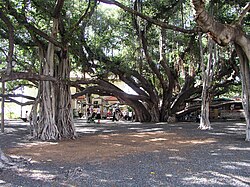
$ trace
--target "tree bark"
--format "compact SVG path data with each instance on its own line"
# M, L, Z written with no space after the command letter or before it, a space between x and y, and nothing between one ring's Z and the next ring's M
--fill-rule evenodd
M240 61L240 66L242 82L242 104L244 109L246 121L246 141L250 141L250 105L249 107L250 99L250 70L248 61L247 57L242 49L240 45L235 44L237 53L239 55Z
M68 138L74 138L76 137L76 133L73 121L73 112L71 106L71 99L70 85L62 83L58 83L57 85L57 89L55 90L56 100L56 123L61 137ZM67 80L69 79L70 71L70 63L68 57L68 51L66 48L61 51L58 67L58 71L57 73L58 79L62 79Z
M60 134L56 125L56 113L55 115L56 110L55 105L56 105L55 100L54 87L55 87L53 82L47 81L42 81L41 84L41 100L40 109L39 109L41 114L40 118L38 122L38 130L37 135L39 139L46 140L56 140L61 138ZM42 69L42 74L44 75L48 75L52 77L54 76L54 57L55 49L54 44L50 43L49 43L47 51L45 58L43 58L44 54L42 53L42 57L39 59L42 59L43 64ZM50 35L55 38L56 38L58 31L58 19L54 19L53 22L52 34Z
M9 158L5 156L5 155L1 149L0 147L0 169L2 169L8 166L5 166L10 164L10 162Z
M1 111L1 132L4 133L4 114L5 110L4 112L4 107L5 101L3 100L5 100L4 96L5 90L5 83L6 82L2 81L2 96Z
M69 80L70 70L70 64L68 56L68 51L67 46L61 49L60 53L56 59L55 52L55 47L53 43L49 43L46 54L42 48L40 51L40 59L43 65L41 72L43 76L48 76L53 77L59 81L54 82L50 81L42 81L40 86L41 90L39 110L39 118L37 126L37 132L36 134L39 139L46 140L57 140L63 138L76 138L76 133L73 121L73 113L71 109L71 99L70 86L65 82L59 80ZM57 38L59 19L53 19L53 25L51 37ZM34 120L34 126L36 126L36 122Z
M211 81L212 75L211 73L212 69L212 41L210 40L208 41L209 55L208 61L206 67L203 59L202 39L200 33L199 37L200 45L201 60L202 66L202 71L203 77L202 75L203 87L202 94L201 99L202 97L201 113L200 124L199 128L202 130L207 130L211 129L211 124L209 119L210 103L210 93L209 89L211 85Z

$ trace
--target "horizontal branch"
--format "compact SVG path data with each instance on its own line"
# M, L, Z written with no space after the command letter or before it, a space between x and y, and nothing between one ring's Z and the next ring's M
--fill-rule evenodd
M3 76L3 73L2 76L1 74L2 78L0 78L0 81L4 81L4 82L16 80L20 79L32 81L49 81L58 82L58 79L55 78L50 76L41 75L33 73L27 72L12 72L11 74L7 76Z
M21 102L11 98L7 98L6 100L5 98L5 102L12 103L14 103L20 106L22 106L33 105L35 101L33 101ZM0 100L1 102L1 97Z
M4 98L20 97L30 100L34 100L37 98L34 97L21 94L5 94L4 93ZM1 94L0 95L1 98L3 95Z
M108 95L114 96L123 100L125 99L136 100L148 100L149 98L144 96L138 95L134 95L125 93L125 92L118 88L116 89L114 85L113 84L112 88L105 85L99 85L95 86L87 87L87 88L80 92L78 92L72 95L72 98L76 98L80 96L84 95L88 93L89 94L96 94L110 96Z

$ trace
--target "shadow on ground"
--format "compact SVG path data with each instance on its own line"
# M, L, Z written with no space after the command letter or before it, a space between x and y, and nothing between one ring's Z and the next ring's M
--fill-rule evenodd
M202 131L197 129L198 124L194 123L180 123L172 124L160 123L156 124L148 123L144 124L127 122L121 122L115 123L108 121L102 121L102 124L88 123L83 119L75 121L77 131L79 136L76 140L72 140L56 142L41 142L28 140L28 123L24 123L17 121L8 121L6 127L6 133L0 136L1 146L6 154L15 158L22 158L23 165L17 166L13 166L0 172L0 185L11 186L130 186L250 186L250 156L249 158L250 149L249 142L244 142L245 134L245 124L241 122L225 122L213 123L213 129L209 131Z

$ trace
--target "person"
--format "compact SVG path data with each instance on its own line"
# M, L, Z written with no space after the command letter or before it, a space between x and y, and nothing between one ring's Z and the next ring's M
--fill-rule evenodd
M92 104L89 108L90 110L90 114L93 114L94 112L94 111Z
M107 114L108 112L106 107L104 107L103 112L103 116L101 116L105 119L107 119Z
M100 105L97 106L96 115L97 113L96 118L98 121L97 123L100 124L101 114L101 110L99 106Z
M25 122L29 121L28 120L28 111L26 111L25 114L24 118L21 119Z
M80 107L78 111L79 118L81 118L83 115Z
M90 108L87 108L87 123L93 123L91 122L95 123L94 119L96 115L96 113L94 112L90 112L94 110L91 110L91 106Z
M91 113L90 114L90 110L91 109L87 108L87 119L89 117Z
M129 111L128 118L129 121L133 121L133 112L131 111Z
M123 111L124 120L126 120L127 121L129 116L127 115L129 114L128 110L124 110L126 111Z
M112 110L113 116L112 121L116 121L114 120L118 121L117 117L116 119L117 108L114 106Z

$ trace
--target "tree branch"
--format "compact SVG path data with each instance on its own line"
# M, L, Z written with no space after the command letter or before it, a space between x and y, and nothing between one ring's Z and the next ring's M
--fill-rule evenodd
M10 72L12 73L8 76L4 76L2 73L0 80L0 81L4 81L5 82L15 80L22 79L32 81L36 80L37 81L49 81L58 82L59 80L55 78L50 76L40 75L32 73L26 72Z
M23 14L19 14L11 5L9 1L6 1L8 9L7 7L8 14L9 13L16 18L16 19L20 24L25 26L27 30L31 30L40 36L57 46L61 48L64 48L63 44L59 42L52 37L49 36L45 33L38 29L34 26L29 23L28 22L26 18Z
M164 22L157 20L154 19L139 12L135 11L135 10L128 7L114 0L99 0L99 1L107 4L111 4L115 5L128 12L137 16L141 17L143 19L147 20L147 21L163 28L172 30L188 34L192 34L197 32L197 29L195 29L189 30L174 26L175 25L170 25Z
M11 73L12 69L12 59L14 51L14 28L8 17L6 16L2 13L0 13L0 17L4 22L7 25L9 34L9 39L8 37L9 43L9 47L7 59L7 68L6 72L8 76Z
M80 24L84 19L84 18L88 19L85 21L87 22L93 13L94 11L94 9L96 5L96 0L93 7L92 5L91 7L91 0L88 1L88 6L86 10L85 11L85 12L80 18L74 25L72 28L71 30L70 28L70 34L76 30L79 26ZM91 9L89 12L90 7Z
M250 2L248 2L246 6L244 8L241 14L238 19L238 21L237 21L239 25L242 25L242 21L244 17L250 10Z
M7 98L9 99L4 101L7 102L12 102L17 104L21 106L32 105L33 105L35 101L28 101L23 103L14 99L10 98ZM1 97L0 99L1 101Z
M64 2L64 0L57 0L56 3L53 14L53 17L57 19L59 18L61 10L62 10Z
M37 98L34 97L21 94L5 94L4 96L5 98L9 98L12 97L10 98L15 97L13 98L17 97L21 97L29 100L33 100L33 101ZM4 95L0 94L0 98L1 97Z

